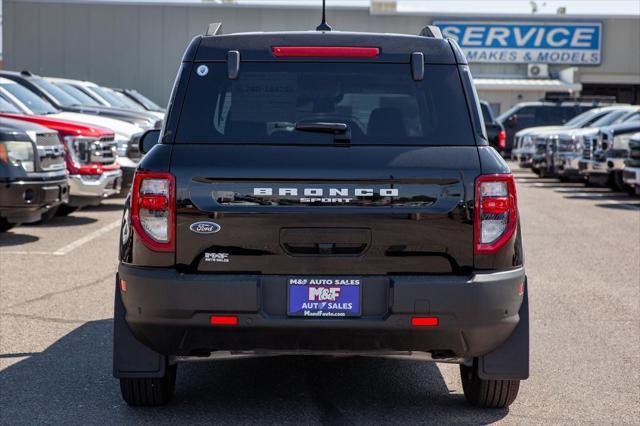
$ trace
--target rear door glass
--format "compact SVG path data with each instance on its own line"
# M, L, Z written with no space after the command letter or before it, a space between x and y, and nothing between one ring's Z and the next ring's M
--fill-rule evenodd
M461 81L456 66L426 64L424 81L413 81L408 64L344 63L306 63L284 62L252 63L241 63L239 79L233 81L227 78L226 63L194 64L178 125L176 143L250 143L295 144L333 143L333 134L305 132L295 129L296 123L305 122L344 123L350 128L352 144L475 145L474 139Z

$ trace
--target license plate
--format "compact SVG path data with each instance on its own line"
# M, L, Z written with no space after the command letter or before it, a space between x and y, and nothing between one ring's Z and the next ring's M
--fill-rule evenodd
M288 315L300 317L335 318L356 317L361 316L361 279L357 278L292 277L288 279Z

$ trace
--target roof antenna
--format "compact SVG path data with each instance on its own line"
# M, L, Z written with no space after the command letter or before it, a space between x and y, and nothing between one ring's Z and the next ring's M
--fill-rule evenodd
M317 26L316 30L319 31L330 31L333 29L327 24L326 19L325 8L326 8L325 4L326 0L323 0L322 11L322 20L319 26Z

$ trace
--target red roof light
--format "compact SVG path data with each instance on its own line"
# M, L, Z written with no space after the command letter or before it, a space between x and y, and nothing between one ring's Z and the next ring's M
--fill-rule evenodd
M379 48L375 47L353 47L331 46L274 46L272 49L272 54L277 57L324 57L347 58L373 58L379 55Z

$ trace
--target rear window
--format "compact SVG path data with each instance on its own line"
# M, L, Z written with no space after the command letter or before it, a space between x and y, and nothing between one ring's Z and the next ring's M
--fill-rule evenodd
M294 129L297 122L342 123L349 127L352 144L471 145L475 142L460 78L455 66L426 64L424 81L413 81L408 64L344 63L300 63L286 62L252 63L241 64L239 79L228 80L226 63L194 64L180 118L176 138L177 143L333 143L333 134L309 132ZM209 67L206 73L195 71L201 66Z

